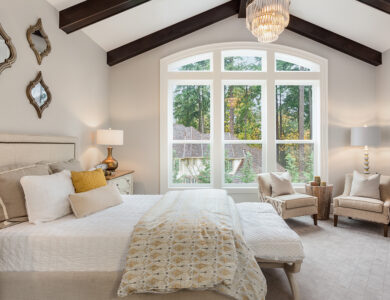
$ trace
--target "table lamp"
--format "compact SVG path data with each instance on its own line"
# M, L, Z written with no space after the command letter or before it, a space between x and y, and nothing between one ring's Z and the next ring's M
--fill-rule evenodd
M368 146L378 146L381 141L381 133L379 127L369 127L366 125L363 127L355 127L351 129L351 146L357 146L364 147L364 174L369 174L369 161Z
M123 130L112 130L111 128L107 130L101 129L97 131L97 144L102 145L106 145L108 146L107 150L108 152L107 157L102 163L107 165L107 170L113 172L117 169L118 165L118 163L116 159L112 157L112 150L113 150L112 146L119 145L123 145Z

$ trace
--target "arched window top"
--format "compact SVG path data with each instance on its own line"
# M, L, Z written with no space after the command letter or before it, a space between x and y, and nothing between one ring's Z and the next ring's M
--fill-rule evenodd
M257 72L263 72L267 70L266 66L267 64L266 51L259 50L245 49L236 49L230 50L222 51L222 71L229 72L233 71L238 72L244 72L248 71Z
M275 56L275 71L280 72L319 72L320 68L319 64L316 63L303 58L283 53L277 53L276 51Z
M199 54L181 59L177 61L170 64L169 63L168 70L170 72L209 72L213 70L212 65L213 60L213 56L212 53L201 53L203 54Z

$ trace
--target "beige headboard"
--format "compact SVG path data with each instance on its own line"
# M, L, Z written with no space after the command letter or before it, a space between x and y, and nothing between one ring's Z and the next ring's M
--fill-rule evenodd
M54 162L68 160L77 157L77 145L78 139L74 137L46 136L20 135L6 134L0 134L0 167L6 165L24 163L22 164L35 163L41 161L45 161Z

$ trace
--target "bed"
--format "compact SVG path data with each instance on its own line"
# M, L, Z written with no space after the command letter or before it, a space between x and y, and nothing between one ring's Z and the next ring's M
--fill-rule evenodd
M130 234L135 225L148 209L154 205L163 196L157 195L136 195L132 196L123 196L124 203L81 219L76 219L72 214L52 222L35 225L26 222L0 231L0 299L117 299L116 293L121 277L128 247ZM299 295L293 274L299 271L301 263L304 257L302 244L300 239L277 214L269 204L259 203L239 203L237 206L246 243L252 249L261 268L274 267L284 268L291 285L294 298L298 299ZM0 135L0 154L8 153L7 161L0 161L0 166L10 162L19 163L31 163L43 160L58 161L77 157L77 139L66 137L44 137L34 136ZM229 299L229 297L210 291L181 291L173 294L148 294L130 295L128 299Z

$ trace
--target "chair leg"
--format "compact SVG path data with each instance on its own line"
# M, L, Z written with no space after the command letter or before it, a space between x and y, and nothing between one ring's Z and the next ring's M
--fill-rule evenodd
M334 227L337 227L338 221L338 215L334 215Z
M384 237L388 237L388 230L389 224L384 224Z
M317 226L318 215L316 214L313 215L314 225Z

